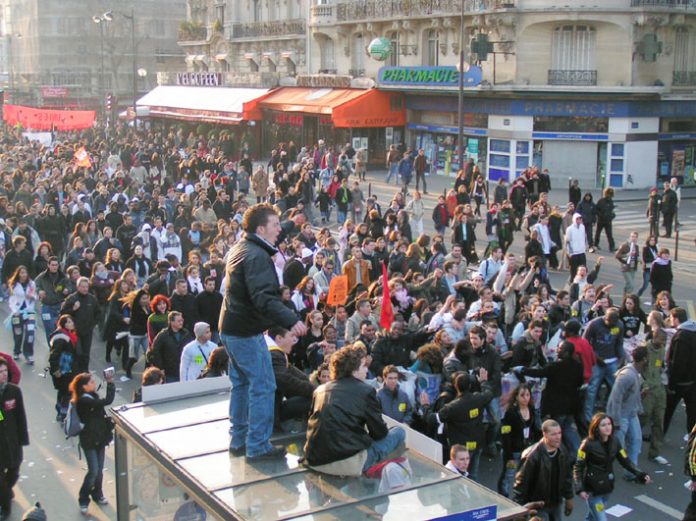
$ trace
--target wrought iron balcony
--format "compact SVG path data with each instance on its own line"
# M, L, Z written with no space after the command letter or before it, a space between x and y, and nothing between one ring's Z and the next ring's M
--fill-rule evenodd
M349 22L359 20L390 19L395 17L400 18L418 16L427 17L440 14L459 14L463 9L465 13L475 13L505 9L511 9L516 7L516 0L366 0L358 2L342 3L336 5L335 17L338 22Z
M597 70L548 70L548 85L593 86L597 85Z
M690 10L692 9L696 10L696 0L631 0L631 7L648 7Z
M686 87L696 86L696 71L673 71L673 76L672 85L677 87L688 86Z
M237 23L232 25L232 38L256 38L299 35L304 35L306 30L305 19L292 19L285 20L266 22Z

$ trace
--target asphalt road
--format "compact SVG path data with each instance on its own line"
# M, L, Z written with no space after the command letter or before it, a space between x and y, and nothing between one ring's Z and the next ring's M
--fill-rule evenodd
M42 326L39 324L36 346L36 365L32 367L22 364L23 373L22 384L29 420L31 445L25 449L20 481L17 487L11 520L19 520L23 510L39 499L44 506L51 521L83 519L78 510L77 495L86 467L84 460L78 460L76 444L65 438L59 425L55 421L55 393L50 378L46 378L44 368L47 364L47 346ZM685 423L684 409L680 407L675 415L671 429L667 437L664 455L671 463L667 467L654 464L641 457L640 466L652 476L654 483L648 486L633 485L619 480L611 502L628 506L633 510L620 519L627 521L647 521L680 519L690 496L683 486L686 479L682 470ZM696 215L696 202L684 200L681 211L682 219L685 224L679 251L679 262L675 264L674 293L678 303L687 307L690 315L695 316L692 293L696 287L693 269L696 252L693 243L696 227L692 224ZM620 203L614 230L617 242L626 237L631 230L639 230L642 241L647 231L647 222L640 216L645 206L641 203ZM100 520L115 519L115 495L113 447L107 450L103 491L112 504L106 507L90 505L90 518ZM484 485L495 488L501 463L483 459L481 466L481 475ZM607 258L601 277L602 281L614 283L617 291L621 291L622 278L615 262ZM426 207L432 209L438 193L451 184L452 180L430 178L429 182L431 194L426 196ZM117 393L115 405L130 401L137 384L133 381L120 383L117 376ZM384 206L395 190L394 186L387 187L371 173L372 189ZM103 342L96 342L92 350L93 369L98 375L106 367ZM0 349L11 353L12 339L10 331L0 329ZM576 510L569 519L578 520L585 518L584 506L576 500ZM565 274L551 273L554 286L561 287ZM521 236L513 242L512 250L520 254L523 247ZM552 193L551 201L562 201L564 193ZM0 319L7 315L6 303L0 306ZM674 240L664 242L667 247L674 248ZM426 229L432 231L432 224L427 218ZM140 364L135 370L138 375L143 368Z

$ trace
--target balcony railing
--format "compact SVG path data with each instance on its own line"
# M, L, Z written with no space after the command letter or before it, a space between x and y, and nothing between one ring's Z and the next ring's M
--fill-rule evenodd
M232 38L274 37L278 36L299 35L304 35L306 30L305 19L291 19L287 20L264 22L238 23L232 25Z
M597 70L548 70L548 85L581 86L593 86L597 85Z
M361 77L365 76L365 69L349 69L349 75L355 78Z
M682 9L687 10L696 9L696 0L631 0L631 7L654 7L659 8Z
M678 87L686 86L687 87L696 86L696 71L673 71L673 78L672 85Z
M336 20L342 22L359 20L386 19L395 17L428 16L440 14L459 14L462 10L462 2L464 2L463 9L465 13L474 13L515 8L517 0L366 0L355 3L342 3L336 5Z

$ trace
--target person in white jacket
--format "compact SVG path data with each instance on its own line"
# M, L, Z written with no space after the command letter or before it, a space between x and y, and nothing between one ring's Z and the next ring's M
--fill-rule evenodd
M14 341L14 350L13 359L18 360L21 352L25 357L27 364L33 365L34 361L35 317L36 310L35 306L37 293L35 283L30 277L27 267L19 266L7 282L10 293L9 304L11 314L8 318L11 322Z
M195 339L189 343L183 348L180 361L180 382L196 380L207 365L213 350L217 347L215 343L211 341L212 335L210 325L205 322L197 322L193 327Z
M579 266L586 265L586 236L585 227L582 221L582 216L578 213L573 214L573 223L566 229L565 238L566 250L569 257L570 273L569 281L573 281L576 273Z

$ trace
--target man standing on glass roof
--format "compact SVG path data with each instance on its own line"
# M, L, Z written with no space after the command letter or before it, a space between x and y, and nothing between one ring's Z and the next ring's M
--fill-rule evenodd
M230 357L229 375L232 385L230 404L231 435L230 452L239 456L245 454L248 460L258 460L285 457L285 448L273 446L270 442L274 420L274 399L276 387L271 358L263 333L272 326L281 326L290 330L297 336L304 336L308 330L295 314L283 304L272 256L277 253L275 245L281 230L279 218L273 207L267 204L258 204L251 207L244 213L242 225L245 232L244 238L237 242L230 252L226 267L226 285L219 326L222 341Z

